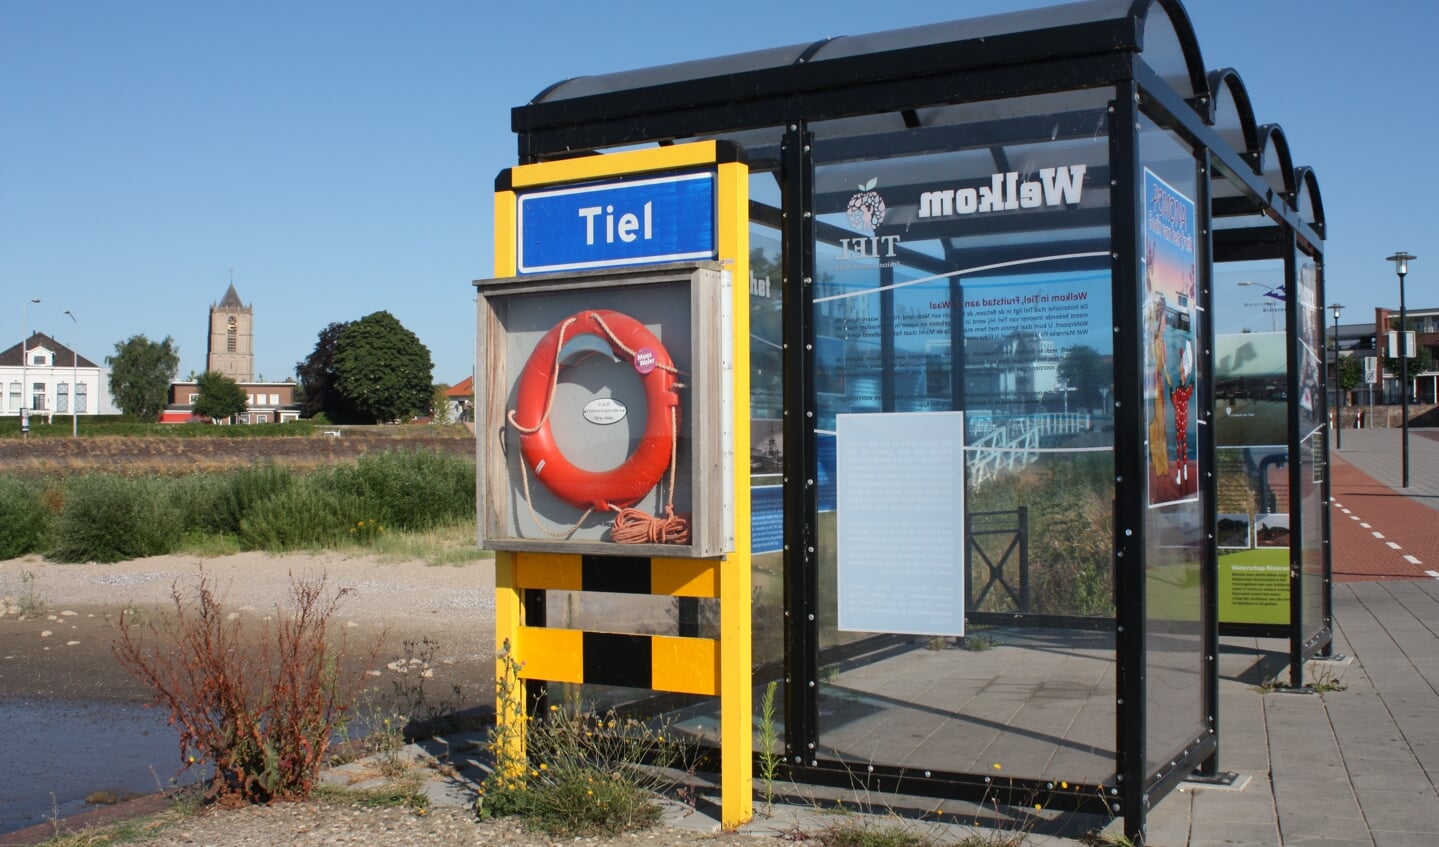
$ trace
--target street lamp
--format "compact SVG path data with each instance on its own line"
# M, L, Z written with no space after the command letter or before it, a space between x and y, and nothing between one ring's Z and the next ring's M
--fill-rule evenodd
M70 391L70 402L72 413L72 438L78 438L78 350L72 339L72 383ZM65 310L64 314L70 317L78 333L78 321L70 310Z
M1406 316L1404 285L1408 262L1418 258L1404 251L1399 251L1385 260L1395 262L1395 270L1399 280L1400 305L1399 330L1399 347L1401 390L1402 428L1402 487L1407 488L1409 484L1409 446L1408 437L1409 421L1408 406L1409 390L1408 386Z
M1342 407L1340 393L1339 325L1340 312L1345 308L1342 304L1335 303L1330 305L1334 320L1334 334L1333 338L1334 358L1334 389L1335 407L1334 411L1335 433L1335 449L1342 449Z
M1274 287L1247 280L1242 280L1235 283L1240 287L1260 287L1265 289L1263 296L1272 298L1282 304L1286 302L1285 291L1283 287ZM1278 313L1285 307L1269 303L1262 304L1265 310L1271 314L1271 331L1278 331L1277 322Z
M23 424L23 420L26 416L27 405L25 398L27 394L31 390L28 384L28 352L27 348L28 338L28 307L31 303L38 304L42 301L38 298L33 298L22 304L22 354L21 405L22 427L25 431L25 435L28 439L28 429Z

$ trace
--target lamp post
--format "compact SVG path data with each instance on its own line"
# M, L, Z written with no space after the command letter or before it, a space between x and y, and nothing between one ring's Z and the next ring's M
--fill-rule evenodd
M74 345L72 339L72 383L70 393L70 402L72 413L72 438L78 438L78 349ZM64 314L70 317L78 332L78 321L70 310L65 310Z
M1335 437L1335 449L1342 449L1342 408L1340 390L1339 328L1339 317L1344 305L1335 303L1330 306L1333 314L1334 322L1333 346L1334 352L1334 392L1335 404L1334 415Z
M1399 280L1400 308L1398 343L1399 348L1401 391L1402 427L1402 487L1409 487L1410 468L1408 432L1409 426L1408 400L1409 396L1407 358L1408 354L1406 328L1407 316L1405 304L1404 285L1408 262L1418 258L1404 251L1399 251L1385 260L1395 262L1395 270Z
M31 303L38 304L42 301L38 298L31 298L22 305L22 353L21 406L20 412L23 420L28 404L25 398L31 389L28 383L28 307ZM28 429L22 425L22 429L25 429L25 437L28 438Z

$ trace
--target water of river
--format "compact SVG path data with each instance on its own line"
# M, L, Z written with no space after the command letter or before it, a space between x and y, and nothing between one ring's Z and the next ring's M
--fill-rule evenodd
M197 772L180 773L178 733L166 724L165 711L133 703L90 700L0 698L0 811L0 835L86 810L86 797L102 790L122 797L171 789L177 780L192 781Z

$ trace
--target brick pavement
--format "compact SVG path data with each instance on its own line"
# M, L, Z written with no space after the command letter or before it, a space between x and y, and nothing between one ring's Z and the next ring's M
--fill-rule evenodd
M1429 579L1426 569L1439 570L1439 514L1390 489L1340 457L1332 463L1331 494L1333 502L1331 529L1333 548L1332 573L1336 582L1394 579Z
M1332 453L1331 471L1333 571L1336 582L1394 579L1432 579L1439 570L1439 511L1429 505L1429 486L1435 470L1430 464L1439 453L1439 445L1428 434L1411 433L1411 489L1406 492L1381 482L1376 476L1389 476L1393 469L1387 467L1389 440L1398 443L1395 437L1358 444L1349 451ZM1359 440L1351 433L1345 437L1351 444Z

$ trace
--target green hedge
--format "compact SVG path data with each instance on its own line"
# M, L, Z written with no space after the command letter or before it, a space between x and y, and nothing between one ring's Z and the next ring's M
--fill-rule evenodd
M131 478L97 474L75 478L67 487L65 501L55 529L53 545L46 555L59 562L111 562L164 554L175 550L184 528L183 512L166 480L155 478Z
M0 560L19 557L41 549L49 533L50 514L45 504L44 489L40 484L7 477L0 477Z
M346 541L352 528L374 519L374 507L361 496L333 491L308 480L255 503L240 522L239 535L242 547L254 550L283 551L339 547Z
M245 549L281 551L368 545L386 532L429 529L474 518L476 474L472 458L421 450L395 450L362 455L354 465L339 465L301 475L273 462L224 473L203 473L182 477L136 477L96 473L76 476L47 490L42 483L0 476L0 560L38 552L61 562L109 562L175 552L188 536L232 537Z
M365 455L353 466L338 466L316 475L317 482L336 492L348 492L360 495L370 504L372 518L378 518L394 530L422 530L445 524L476 513L475 495L476 475L474 462L465 457L418 450L398 450Z

